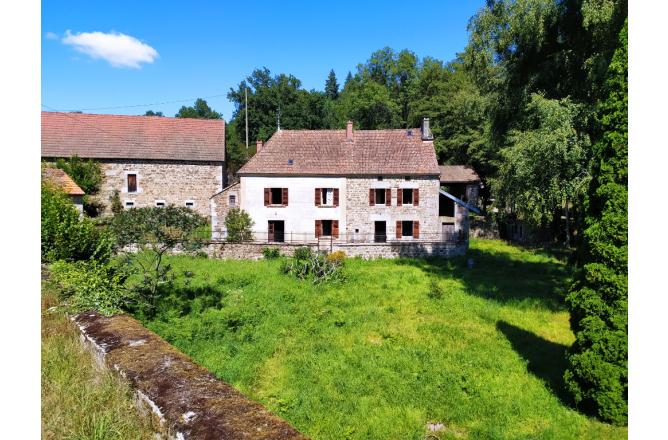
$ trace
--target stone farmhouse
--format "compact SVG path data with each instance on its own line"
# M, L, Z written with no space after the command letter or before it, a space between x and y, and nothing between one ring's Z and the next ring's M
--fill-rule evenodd
M109 208L111 195L117 190L124 208L171 205L190 207L208 218L210 213L210 197L223 189L225 180L225 121L219 120L182 119L178 118L88 114L54 112L42 112L42 138L41 151L42 159L48 162L76 155L101 162L104 176L102 188L97 197Z
M421 128L381 130L354 130L352 122L348 122L346 130L278 130L265 145L257 142L257 154L238 171L239 181L211 197L212 229L214 239L225 238L226 233L223 221L230 208L239 207L247 211L253 220L255 240L265 242L317 242L323 239L338 243L406 243L468 241L468 209L478 209L467 201L476 196L472 187L469 199L458 192L459 198L441 189L442 180L451 174L439 168L428 121L425 117ZM448 184L462 183L453 181Z

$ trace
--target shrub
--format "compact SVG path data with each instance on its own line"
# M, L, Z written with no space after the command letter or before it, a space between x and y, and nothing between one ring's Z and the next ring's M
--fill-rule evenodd
M273 259L277 258L281 256L280 251L280 249L276 247L265 247L262 249L262 253L265 259Z
M339 265L343 265L345 261L346 257L346 255L344 251L339 250L328 254L326 257L327 261L330 263Z
M231 208L225 218L225 224L228 235L227 240L231 242L237 242L252 241L253 237L252 230L254 223L249 214L245 211L239 208Z
M67 159L58 159L56 163L56 167L61 169L67 173L86 194L83 199L83 207L86 214L91 217L97 217L104 209L104 204L92 197L99 192L102 182L103 175L101 167L99 163L90 159L83 159L75 155Z
M342 272L343 266L343 260L338 260L330 261L327 257L320 253L313 253L309 247L296 248L293 258L286 260L282 265L281 269L284 273L292 275L300 279L312 278L313 284L319 284L325 282L343 281L344 277Z
M118 215L119 214L123 211L123 207L118 190L114 190L113 194L110 197L111 210L114 215Z
M427 294L428 298L438 300L442 299L444 295L444 291L436 279L431 279L429 283L429 290Z
M80 215L67 196L59 190L47 184L42 184L41 191L41 259L46 262L53 262L59 260L73 261L93 259L104 261L108 260L112 252L114 243L113 238L106 229L97 227L93 222L86 218L80 219Z
M127 275L121 267L94 261L80 261L72 263L59 261L50 266L50 278L59 286L61 298L69 312L76 313L94 310L104 315L110 315L123 312L128 309L135 300L134 295L128 290L122 287Z

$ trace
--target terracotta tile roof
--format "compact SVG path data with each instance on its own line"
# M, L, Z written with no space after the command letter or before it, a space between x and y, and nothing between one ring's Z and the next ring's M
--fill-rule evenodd
M78 186L70 176L61 169L50 167L44 167L42 170L42 180L50 183L62 189L66 194L75 196L76 195L85 195L84 191Z
M178 118L50 112L42 112L41 122L42 132L42 157L69 157L75 154L84 158L107 159L142 159L165 160L211 161L224 161L225 153L225 122L221 120L209 120Z
M433 141L422 141L420 129L393 129L389 130L354 130L353 141L346 141L346 130L283 130L276 132L260 151L239 170L239 175L258 174L335 175L396 175L400 174L423 175L439 175L439 170Z
M440 165L440 182L457 183L462 183L477 182L481 180L480 178L472 167L465 165Z

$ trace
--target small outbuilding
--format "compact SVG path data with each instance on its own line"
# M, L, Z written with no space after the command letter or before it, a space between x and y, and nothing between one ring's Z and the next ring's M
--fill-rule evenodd
M80 213L83 214L83 196L86 194L66 172L58 168L52 167L42 167L42 181L46 182L62 190L70 199Z
M481 184L481 179L472 167L465 165L440 165L440 174L439 216L441 223L443 235L460 235L468 237L469 233L469 211L480 214L481 212L477 205L479 192Z

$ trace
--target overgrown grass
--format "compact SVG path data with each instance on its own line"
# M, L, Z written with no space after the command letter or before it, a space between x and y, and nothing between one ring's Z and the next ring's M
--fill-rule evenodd
M626 438L627 431L588 418L571 408L563 391L564 351L573 340L562 299L570 276L564 263L547 254L516 248L498 241L474 241L469 256L476 262L472 270L466 268L466 259L346 261L346 283L317 286L280 273L281 260L239 261L169 257L179 276L170 296L162 302L158 316L145 324L210 370L315 439L367 438L420 439L428 435L427 423L443 423L443 429L433 433L434 438Z
M45 283L43 287L42 300L42 330L41 363L42 435L42 439L88 439L92 440L121 439L155 439L149 420L139 416L132 400L131 392L127 385L109 372L95 370L91 355L83 349L78 339L78 334L61 311L48 310L59 303L54 290Z

